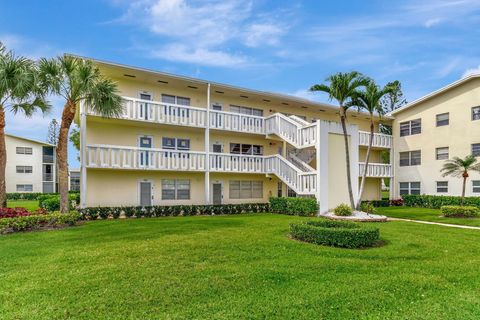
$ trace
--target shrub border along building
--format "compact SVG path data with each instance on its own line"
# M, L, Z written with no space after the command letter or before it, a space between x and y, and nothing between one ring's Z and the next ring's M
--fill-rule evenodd
M73 211L67 214L56 213L46 214L41 214L25 216L21 216L12 218L4 218L0 219L0 234L3 234L15 232L24 231L41 229L56 228L75 225L81 216L78 212Z
M291 215L304 216L314 216L318 213L319 207L316 199L312 198L306 198L284 197L271 197L269 200L271 212L275 213Z
M461 206L461 197L457 196L447 196L425 195L403 195L404 203L405 206L414 207L421 207L425 208L438 209L443 206L454 205ZM469 206L480 207L480 197L465 197L464 205Z
M21 192L17 192L15 193L7 193L7 200L38 200L38 197L41 196L48 195L46 196L60 195L57 193L47 193L29 192L25 192L19 193ZM78 198L80 193L77 191L69 191L69 194L78 194Z
M472 206L454 206L448 205L450 206L443 206L440 208L443 216L446 217L454 217L467 218L471 218L478 217L480 212L480 209L476 207Z
M296 223L290 224L290 233L291 237L298 240L316 244L347 248L360 248L373 246L380 240L380 232L378 228L361 225L349 221L327 220L320 219L322 220L312 220L301 223Z

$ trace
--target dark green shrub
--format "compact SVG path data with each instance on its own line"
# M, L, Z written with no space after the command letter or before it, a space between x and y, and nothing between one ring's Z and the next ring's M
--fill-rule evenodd
M295 223L290 225L290 235L294 238L306 242L337 247L352 248L356 248L369 247L375 245L378 241L380 237L380 233L378 228L361 225L349 221L327 220L313 220L302 223Z
M352 208L348 205L346 204L339 204L334 210L334 214L338 216L351 216L353 212Z
M272 197L269 199L271 212L291 215L306 216L315 216L318 212L318 204L315 198L305 198L283 197Z
M43 194L38 196L39 207L43 208L50 212L57 211L60 209L60 196L57 194ZM70 208L75 207L79 204L80 200L80 194L78 193L70 193L69 196L69 202Z
M441 206L441 211L444 217L460 217L467 218L478 217L480 214L480 212L479 208L471 206Z
M461 205L461 197L457 196L447 196L425 195L403 195L404 205L411 207L418 207L438 209L443 206L452 205ZM469 206L480 207L480 197L465 197L464 202L464 206Z
M79 220L81 216L78 212L71 212L67 214L56 213L37 215L23 216L21 217L0 219L0 234L29 230L33 230L42 228L46 228L59 227L67 225L74 225Z
M7 193L7 200L39 200L39 197L44 195L49 196L58 195L58 193L36 193L31 192L27 193ZM79 197L80 199L80 193L77 191L70 191L69 194L78 197L78 201L75 202L79 203L80 202Z

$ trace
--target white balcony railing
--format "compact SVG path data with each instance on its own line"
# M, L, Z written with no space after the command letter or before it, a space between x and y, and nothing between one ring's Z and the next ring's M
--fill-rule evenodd
M269 156L265 158L265 172L267 173L274 174L278 177L292 189L298 194L303 195L314 195L316 191L317 186L316 171L310 172L303 172L296 167L286 159L279 155Z
M211 110L210 113L210 127L216 129L232 131L253 133L260 134L265 134L265 118L260 116L249 115L223 111Z
M393 136L379 133L374 133L374 135L372 143L372 147L381 148L392 148L392 137ZM368 146L370 137L370 132L363 131L359 131L359 144L363 146Z
M367 171L367 177L384 178L388 178L393 176L392 166L390 164L370 163L369 163ZM359 163L359 176L362 176L364 171L365 165L365 163Z
M265 173L264 166L264 157L262 156L243 155L229 154L214 154L210 154L210 170L218 172L228 172L251 173Z

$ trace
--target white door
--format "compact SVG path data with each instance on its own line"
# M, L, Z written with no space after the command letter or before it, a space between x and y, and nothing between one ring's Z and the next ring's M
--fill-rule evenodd
M223 124L224 119L224 114L222 113L212 113L211 116L212 120L213 120L211 124L213 128L221 128ZM218 104L213 104L211 109L215 111L222 111L223 108L222 105Z
M151 104L147 102L143 101L138 104L138 116L140 119L149 120L151 116ZM142 100L146 100L151 101L153 96L149 93L140 93L138 97Z
M223 197L222 192L222 183L213 183L212 185L212 189L213 205L217 205L222 204Z
M140 202L140 206L151 206L152 204L152 183L149 181L141 181L139 184Z
M223 163L222 158L220 155L216 156L217 155L213 154L213 161L211 161L211 166L212 164L213 169L219 170L223 168ZM212 153L219 153L223 153L223 144L218 143L214 143L212 146Z
M152 159L152 155L150 155L151 152L145 150L141 150L140 152L139 150L139 163L140 167L147 167L151 165ZM153 146L153 137L149 136L140 136L138 140L138 146L141 148L152 148Z

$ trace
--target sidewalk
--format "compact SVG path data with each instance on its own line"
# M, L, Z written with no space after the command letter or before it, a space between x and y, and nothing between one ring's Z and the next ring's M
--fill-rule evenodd
M388 217L388 220L391 221L403 221L419 223L424 224L436 225L448 227L458 228L465 229L469 229L480 230L480 227L474 226L458 225L454 224L450 224L435 222L425 221L408 219L400 218L392 218Z

